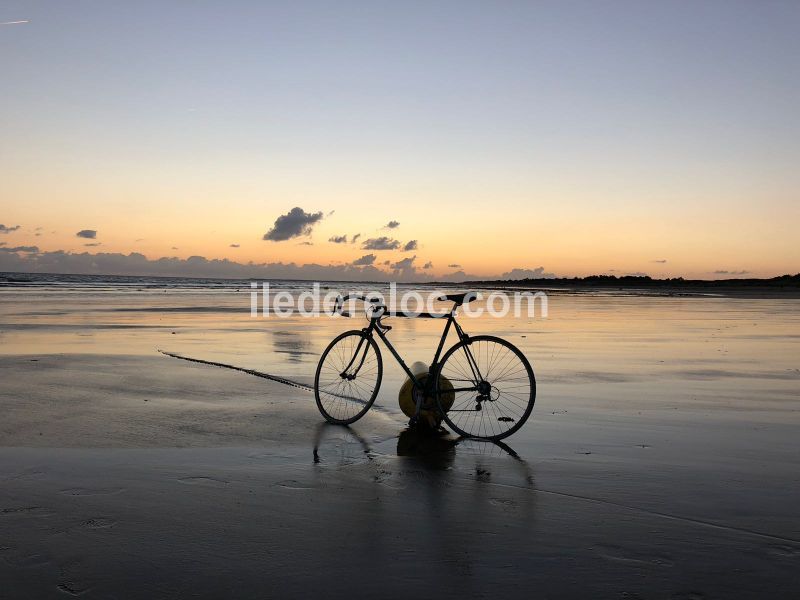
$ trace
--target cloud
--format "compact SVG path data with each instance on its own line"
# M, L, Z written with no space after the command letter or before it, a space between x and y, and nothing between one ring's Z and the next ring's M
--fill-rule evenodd
M319 281L384 282L392 281L419 282L445 281L456 282L499 279L497 274L470 274L461 270L445 275L435 275L424 267L415 267L417 257L413 256L394 262L388 259L379 263L376 254L366 254L352 263L331 264L283 262L239 262L228 259L211 259L201 256L182 258L174 255L151 259L138 252L126 254L110 252L74 252L62 250L42 251L36 246L5 247L0 245L0 272L14 272L182 277L241 279L291 279Z
M431 261L427 261L422 268L425 269L429 269L433 268L433 264Z
M452 263L454 264L449 264L448 267L451 268L461 269L462 268L460 264Z
M417 240L412 240L408 242L407 242L403 248L403 251L407 252L410 251L417 250L418 248L418 244Z
M377 258L375 254L367 254L356 260L352 262L353 265L358 266L362 266L371 265L375 262L376 258Z
M6 246L7 244L7 242L3 241L1 243L0 241L0 246Z
M99 242L96 242L92 243L85 243L84 246L87 247L96 247L101 245L101 243Z
M392 220L383 227L389 229L394 229L398 227L399 227L400 223L396 220Z
M413 264L416 258L416 254L414 256L406 258L391 264L391 268L396 271L402 271L415 270Z
M663 264L667 263L667 261L666 259L655 259L657 260L653 260L650 262Z
M534 269L520 268L515 268L508 272L504 273L500 276L500 279L550 279L555 278L555 274L545 272L543 267L538 267Z
M16 21L10 21L0 22L0 26L27 24L31 22L28 20L18 20Z
M170 248L173 250L179 250L179 247L173 246Z
M20 229L20 225L12 226L7 226L3 224L0 224L0 234L7 234L15 231Z
M365 240L362 244L362 248L368 250L394 250L400 247L400 242L391 238L384 236L376 238L372 238Z
M85 229L76 233L75 235L82 238L89 239L96 239L97 234L96 230Z
M231 248L240 248L240 244L237 243L233 243L228 246Z
M297 244L299 245L308 246L312 246L314 245L313 242L309 241L304 241Z
M37 237L41 236L43 234L40 232L36 232L34 235Z
M276 220L272 228L261 238L266 241L285 241L297 237L305 235L310 235L314 225L323 218L323 212L308 213L298 206L290 210L287 214L279 216Z
M36 246L18 246L14 247L0 247L0 252L9 253L18 253L16 252L25 253L32 253L36 254L39 253L39 248ZM5 246L5 243L2 244Z
M361 234L359 233L353 236L351 240L351 244L355 244L357 241L361 236Z
M330 237L328 241L336 244L340 244L347 243L347 235L338 236L336 235L331 237Z
M327 281L388 281L393 278L390 274L373 266L335 265L284 263L241 263L225 259L208 259L202 256L191 256L187 258L169 257L149 259L140 253L134 252L127 254L102 252L94 254L88 252L74 253L61 250L41 252L35 247L0 248L0 271L42 273L99 274L103 275L170 276L238 279L297 279Z
M743 275L750 274L750 272L746 270L716 270L712 273L719 275Z

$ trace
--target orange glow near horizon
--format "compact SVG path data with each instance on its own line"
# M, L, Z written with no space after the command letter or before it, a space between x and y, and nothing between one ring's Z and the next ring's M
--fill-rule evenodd
M392 16L345 6L314 20L302 5L242 4L239 19L220 19L220 7L113 3L81 8L51 4L20 6L8 20L29 22L0 30L0 67L7 82L0 136L0 224L21 229L0 234L6 248L35 245L43 251L141 253L149 258L201 256L245 263L348 264L370 252L355 244L333 244L330 236L391 237L420 244L414 252L377 251L376 267L416 255L414 267L438 277L462 269L471 276L497 277L514 269L542 269L560 276L643 273L656 277L718 278L734 274L767 277L800 271L800 249L794 229L800 220L797 98L797 39L791 6L740 5L724 9L710 5L691 12L669 4L640 10L523 2L503 9L475 5L454 20L450 11L384 7ZM325 214L310 236L270 243L261 238L292 207ZM99 231L96 241L75 237L83 228ZM396 230L381 229L392 219L401 222Z

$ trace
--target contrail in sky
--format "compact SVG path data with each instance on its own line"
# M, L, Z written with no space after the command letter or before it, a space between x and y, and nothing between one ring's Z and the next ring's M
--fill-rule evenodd
M0 22L0 26L5 25L25 24L31 22L28 20L17 20L19 21L14 21Z

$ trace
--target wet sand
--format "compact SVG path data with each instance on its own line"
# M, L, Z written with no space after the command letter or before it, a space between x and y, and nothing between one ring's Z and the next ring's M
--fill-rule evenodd
M541 381L532 420L504 446L444 437L411 436L392 401L391 373L377 408L349 429L323 424L309 392L238 372L177 360L157 353L156 347L262 369L302 381L322 339L355 323L243 323L237 331L219 315L102 317L63 301L17 301L4 303L0 333L0 598L170 598L358 597L729 598L792 597L800 585L800 446L795 314L788 305L688 304L678 319L661 300L625 300L620 317L601 302L573 300L545 324L504 323L504 333L528 344ZM430 346L428 328L397 321L398 347ZM253 357L275 355L272 364L256 364Z
M374 412L350 429L321 424L310 393L226 370L187 363L164 357L51 355L32 361L29 356L5 356L0 363L3 377L0 464L0 573L4 598L57 597L250 597L457 596L652 598L738 598L789 597L799 585L798 463L774 464L797 454L745 458L741 464L714 464L721 458L698 453L681 466L670 453L633 445L614 454L582 452L610 434L602 420L577 419L568 426L543 417L537 428L541 447L535 455L517 456L513 449L479 442L409 435L393 416ZM686 431L676 423L638 435L658 448ZM775 469L782 469L784 478L775 486Z

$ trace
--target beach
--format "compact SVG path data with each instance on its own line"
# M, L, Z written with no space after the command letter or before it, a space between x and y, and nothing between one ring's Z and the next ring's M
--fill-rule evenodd
M491 596L561 598L755 598L792 596L800 583L800 449L796 440L800 416L800 320L797 299L676 298L605 294L551 294L548 318L463 319L468 333L496 333L518 344L534 365L539 389L530 422L502 445L408 432L396 398L403 375L384 350L387 373L375 408L349 428L325 425L308 390L320 351L340 331L364 326L359 319L251 317L246 286L150 282L122 286L104 283L4 287L0 292L0 529L0 578L3 598L304 597ZM407 361L431 359L441 322L397 318L390 336ZM279 376L301 384L297 388L233 370L170 358L159 350ZM298 294L303 284L286 285Z

